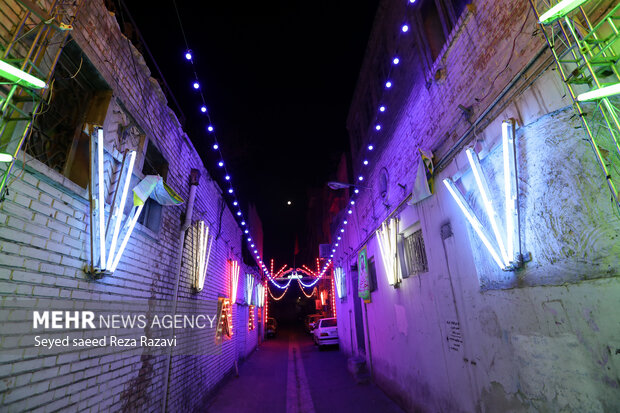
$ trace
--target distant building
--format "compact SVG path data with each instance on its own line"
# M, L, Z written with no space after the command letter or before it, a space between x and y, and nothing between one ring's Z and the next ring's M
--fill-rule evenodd
M550 24L542 31L536 16L548 10L541 2L520 1L383 0L379 6L348 118L354 176L360 191L333 224L334 267L344 274L341 297L337 301L341 350L364 361L374 381L408 411L619 411L618 383L620 368L616 354L619 316L615 308L620 296L620 210L571 98L595 87L595 82L579 51L557 37L555 51L574 63L565 73L570 83L564 84L544 35L551 33ZM593 37L579 10L568 14L588 60L604 83L618 82L615 54L606 46L618 36L607 21ZM585 124L592 129L602 161L618 188L618 152L606 131L614 127L612 114L605 119L606 102L583 103ZM588 2L583 10L593 27L608 13L618 16L616 1ZM511 161L513 125L517 159ZM489 205L496 211L493 227ZM427 177L431 178L432 195L428 193Z

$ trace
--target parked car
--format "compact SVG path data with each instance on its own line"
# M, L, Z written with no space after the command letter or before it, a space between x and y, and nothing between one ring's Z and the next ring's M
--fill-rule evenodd
M276 318L268 317L267 320L265 327L265 335L268 337L273 337L276 335L277 327L277 321L274 319Z
M325 318L317 321L316 323L316 327L313 331L314 338L315 344L317 344L320 350L324 345L338 344L337 318Z
M306 317L305 324L305 328L308 333L311 334L315 326L315 322L325 316L318 314L311 314Z

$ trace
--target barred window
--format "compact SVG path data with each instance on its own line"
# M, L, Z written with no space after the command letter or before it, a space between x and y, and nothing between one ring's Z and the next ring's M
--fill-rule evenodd
M414 232L408 236L404 236L402 240L402 261L401 261L404 278L428 271L428 266L424 243L421 229Z

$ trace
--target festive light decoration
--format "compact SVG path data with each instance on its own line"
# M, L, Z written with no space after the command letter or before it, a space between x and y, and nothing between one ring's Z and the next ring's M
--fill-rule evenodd
M607 97L620 94L620 83L607 86L601 88L582 93L577 96L577 100L582 102L586 101L590 101L597 100Z
M310 294L306 294L305 290L304 292L303 286L300 281L299 279L297 280L301 291L303 293L306 298L310 298L316 294L317 290L316 286L315 286Z
M247 304L250 305L252 304L252 300L254 283L254 275L250 274L246 274L246 284L245 295L246 295L245 299Z
M338 296L338 298L343 299L346 295L346 278L344 270L342 267L335 267L334 270L335 283Z
M250 331L254 330L255 326L255 307L254 305L250 305L249 307L248 322L248 327L249 331Z
M320 296L320 300L323 307L326 305L327 296L327 292L326 290L322 290L319 295Z
M121 229L126 201L128 194L136 155L136 151L128 151L124 156L118 181L116 186L112 205L107 224L105 222L104 151L104 142L103 129L95 126L92 131L91 144L91 180L90 184L91 190L91 242L92 272L96 274L113 273L118 265L144 205L144 202L135 202ZM118 245L119 237L124 234L122 241ZM145 196L149 196L152 189Z
M391 59L390 71L388 73L385 79L385 94L390 93L391 89L395 86L391 79L392 70L396 70L400 62L400 58L394 55ZM374 120L376 132L380 133L383 129L378 119L378 116L382 113L386 112L386 106L382 103L377 109L377 116ZM321 274L323 274L330 265L336 251L335 247L339 247L341 243L335 242L333 245L329 260L327 260ZM410 28L407 22L404 22L400 27L398 34L403 36L407 34ZM372 142L367 145L367 149L370 153L376 148ZM363 166L367 166L369 163L369 159L363 159ZM353 206L346 211L349 216L353 213ZM358 196L360 192L359 188L354 188L354 194ZM363 175L359 175L358 179L361 183L364 179ZM385 101L385 97L380 97L379 102ZM409 4L414 4L416 0L409 0ZM347 219L343 220L343 225L347 225ZM344 228L340 228L340 233L344 233ZM340 241L341 237L340 236L336 239Z
M13 156L11 154L5 153L0 153L0 162L10 162L13 160Z
M555 21L569 13L576 8L580 6L588 0L562 0L546 12L541 15L539 19L539 23L544 24L548 24Z
M45 82L20 69L17 68L1 60L0 61L0 77L7 79L16 84L20 86L32 89L40 89L48 87Z
M491 255L494 260L500 268L503 268L504 264L494 247L487 236L482 225L471 208L467 203L464 198L451 179L447 178L443 180L444 184L469 222L472 227L476 232Z
M268 290L269 288L267 283L266 281L263 287L264 291L264 313L265 321L267 320L268 314L268 307L269 303L268 296Z
M231 304L235 304L237 295L238 285L239 272L240 268L236 260L229 260L230 282L230 294Z
M221 343L224 338L231 338L233 334L232 323L232 312L231 303L228 298L220 297L218 300L218 319L216 335L216 343Z
M203 289L213 241L213 237L209 237L209 226L204 221L200 220L194 226L193 248L194 254L194 262L192 268L192 274L193 286L199 293Z
M470 166L472 169L477 186L482 198L484 207L499 249L499 252L503 260L505 266L508 266L509 260L497 223L497 214L490 196L487 182L480 165L478 156L472 148L468 148L466 152Z
M187 50L185 54L185 58L188 60L192 60L192 55L190 50Z
M519 213L517 208L518 204L518 183L516 153L515 124L515 120L511 119L502 123L502 135L504 174L505 208L506 232L507 236L506 241L507 254L515 266L514 259L519 266L521 259L521 250L520 243L513 240L519 237L520 227Z
M276 301L280 301L286 294L290 285L290 281L289 280L289 284L281 295L281 296L276 298L268 287L267 287L269 294L273 300L274 299Z
M504 171L504 191L505 203L506 245L504 243L495 219L496 215L489 195L485 177L480 167L478 157L472 149L466 150L468 158L490 222L495 236L498 249L490 240L483 226L473 211L451 179L444 179L445 185L474 230L478 235L494 260L502 270L512 270L521 266L521 252L519 243L515 244L514 239L519 236L520 231L517 205L518 191L518 183L516 165L516 143L514 131L515 121L511 119L502 123L502 136Z
M257 284L257 306L260 307L264 307L265 299L266 291L265 293L265 288L263 284Z
M396 218L391 218L388 220L383 222L380 229L377 232L378 243L388 282L391 285L397 285L402 280L400 272L400 268L397 264L397 248L398 222Z

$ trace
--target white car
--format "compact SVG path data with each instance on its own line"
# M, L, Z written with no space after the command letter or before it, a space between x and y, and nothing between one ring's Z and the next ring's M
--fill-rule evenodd
M315 344L317 344L321 349L323 345L338 344L338 339L337 318L324 318L326 319L321 319L316 322L316 326L313 332Z

